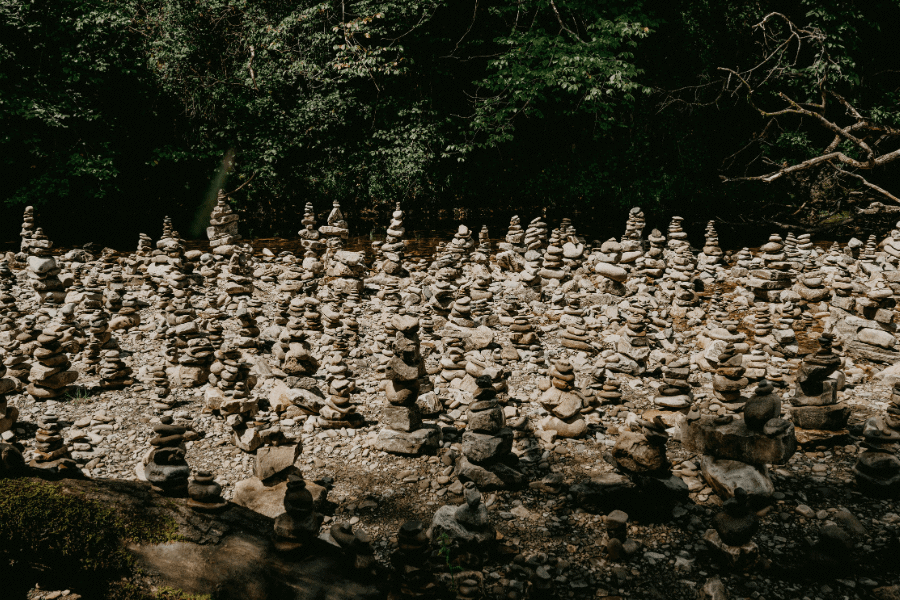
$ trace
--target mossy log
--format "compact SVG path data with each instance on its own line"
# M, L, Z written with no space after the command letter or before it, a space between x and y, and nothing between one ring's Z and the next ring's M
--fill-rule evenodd
M106 479L75 479L47 480L36 477L0 479L0 578L19 582L23 589L38 583L69 588L87 598L159 598L158 589L178 590L182 597L207 597L211 600L285 600L326 599L341 600L379 598L384 596L372 582L356 578L340 549L317 538L296 554L277 553L272 544L273 519L231 503L217 514L199 513L188 507L188 499L164 497L152 491L147 483Z

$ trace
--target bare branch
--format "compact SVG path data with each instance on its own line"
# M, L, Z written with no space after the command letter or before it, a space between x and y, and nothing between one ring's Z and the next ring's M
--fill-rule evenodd
M860 180L863 185L900 204L900 199L882 188L868 181L859 174L847 171L841 171L841 174L850 176Z

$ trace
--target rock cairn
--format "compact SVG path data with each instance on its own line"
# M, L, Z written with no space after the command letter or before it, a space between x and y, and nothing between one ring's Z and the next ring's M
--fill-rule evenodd
M25 254L30 254L31 243L35 232L35 227L34 210L32 206L26 206L24 210L22 227L20 233L21 240L20 251Z
M387 275L396 276L400 276L405 272L404 263L404 258L406 243L403 239L405 232L403 225L404 212L402 212L399 201L396 205L391 217L391 221L387 229L384 243L380 246L379 250L384 260L382 264L382 269Z
M133 385L134 381L131 369L122 359L120 352L117 350L105 350L102 355L102 359L99 364L100 388L104 390L118 390L123 389L128 386Z
M794 395L791 399L791 416L796 426L803 429L831 431L842 430L847 424L850 414L850 407L837 400L838 381L831 377L840 367L842 361L832 350L834 335L829 333L823 333L819 340L820 349L814 354L804 358L796 374Z
M422 427L420 410L416 404L420 390L420 378L425 375L425 366L420 354L418 337L419 321L414 317L396 315L390 320L397 334L393 343L393 356L388 363L385 375L384 391L387 401L383 409L381 421L384 427L379 433L375 444L378 449L393 453L413 455L437 447L439 430L431 427Z
M34 456L29 465L33 468L52 470L62 474L68 474L75 475L77 467L61 434L61 427L57 413L47 412L37 419L37 427L34 446Z
M753 395L744 405L744 419L738 419L729 414L716 416L702 416L696 411L692 412L681 427L682 444L689 450L703 455L701 461L701 472L714 491L724 498L733 497L737 488L742 487L755 502L764 503L775 490L766 468L768 464L783 464L793 455L797 447L794 425L781 417L781 400L770 383L764 380L757 387Z
M16 380L6 377L8 371L5 365L0 364L0 441L5 442L11 441L15 436L13 429L18 419L19 413L17 408L8 404L8 395L16 391Z
M322 428L327 429L356 428L364 426L364 417L356 411L355 407L351 404L350 395L356 391L356 382L350 378L350 371L340 353L334 352L325 360L326 376L329 395L319 413L323 421Z
M575 378L573 366L567 361L557 360L552 363L548 371L550 386L541 396L539 402L550 414L539 423L543 431L553 431L558 437L573 438L580 437L585 433L587 425L581 413L585 407L581 394L576 392L574 386Z
M66 354L61 351L60 335L49 330L45 330L37 337L37 341L32 354L34 360L29 375L29 383L25 391L36 401L54 399L72 391L71 385L78 379L78 371L70 370L71 362Z
M900 493L900 459L897 455L897 450L900 446L900 382L894 384L886 414L871 417L865 422L862 433L864 438L863 451L859 456L853 470L858 487L867 494L878 497L896 498Z
M694 400L690 384L688 380L690 375L690 365L687 358L679 358L662 367L662 383L658 389L658 394L654 399L654 404L661 408L671 410L682 410L690 408Z
M293 552L300 551L309 545L316 538L324 518L321 514L316 512L312 495L308 489L305 481L298 474L290 474L288 478L283 502L284 512L274 519L274 542L276 550L280 552Z
M182 497L187 495L190 468L185 459L184 435L187 431L185 427L171 424L171 418L164 417L160 423L152 426L152 430L155 435L150 441L151 449L144 459L141 467L143 478L150 483L153 490L159 493L169 496Z
M473 483L486 490L514 487L524 482L524 476L516 469L518 461L515 455L511 454L513 439L513 432L506 424L504 411L497 400L492 380L487 374L475 378L476 390L466 413L467 419L466 429L462 437L462 455L457 461L455 473L460 480Z
M727 403L734 403L741 401L741 391L749 385L749 380L744 376L746 369L742 365L743 355L736 353L734 344L728 343L722 353L718 356L716 373L713 377L713 388L715 397Z

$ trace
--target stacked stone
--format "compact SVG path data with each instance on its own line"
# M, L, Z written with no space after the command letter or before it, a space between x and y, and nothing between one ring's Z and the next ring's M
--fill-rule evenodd
M823 260L826 265L835 266L843 264L846 256L841 252L841 248L837 242L833 242Z
M153 246L153 242L149 235L140 232L139 236L139 240L136 252L138 256L144 257L152 255Z
M171 418L163 417L160 423L153 426L152 430L155 435L150 441L151 449L144 459L142 464L144 478L151 484L151 489L168 496L187 496L188 481L190 476L190 468L185 459L184 433L188 430L184 427L171 424Z
M180 381L181 387L194 387L204 384L208 379L209 369L214 349L207 336L201 331L197 322L193 321L169 329L167 335L175 337L174 344L168 347L166 355L172 370L167 370L171 380Z
M621 384L616 380L606 378L605 369L597 368L592 371L592 377L594 381L602 381L602 387L596 390L594 394L601 404L618 405L622 403Z
M321 312L323 331L327 338L331 338L339 334L342 326L341 319L342 314L336 298L330 295L324 302ZM323 338L323 341L330 341Z
M223 189L219 189L217 197L217 202L210 216L210 225L206 231L213 253L219 255L230 255L235 249L235 245L241 238L238 232L238 215L233 213Z
M573 301L566 305L560 318L560 323L561 329L558 337L561 345L565 348L577 351L593 353L595 349L590 343L590 337L587 331L585 321L583 317L585 311L577 305L577 301Z
M819 269L811 257L808 256L802 266L802 272L798 275L797 282L793 289L805 302L816 303L828 299L831 293L830 289L826 286L824 275Z
M296 552L311 544L316 539L324 517L315 511L312 495L306 486L306 482L298 475L292 473L288 478L283 504L285 512L276 517L274 523L274 547L280 552Z
M305 243L306 242L317 242L320 238L320 233L315 228L315 214L313 205L310 201L305 204L304 215L300 223L305 227L297 233L304 242L304 248L310 249L311 246Z
M241 362L242 357L239 349L232 347L224 346L213 353L215 360L210 367L208 380L211 386L215 386L219 392L208 390L206 406L208 410L218 410L225 415L232 415L236 414L249 415L256 412L257 407L255 401L250 400L246 383L249 376L250 365Z
M334 352L325 360L326 376L329 395L319 413L322 420L321 426L326 429L357 428L364 425L364 417L356 412L356 408L351 404L350 394L356 391L356 382L349 378L350 372L341 353Z
M99 364L100 388L106 390L119 390L131 385L134 383L131 370L122 359L118 350L104 350L102 360Z
M847 424L850 414L850 407L837 400L838 382L830 376L841 367L841 359L832 352L833 334L823 333L819 339L820 349L813 355L809 355L802 361L795 379L795 394L791 400L792 406L790 410L793 421L796 426L803 429L830 431L842 430Z
M483 225L478 235L478 241L477 254L481 255L477 260L473 258L474 263L486 264L490 256L491 250L489 231L487 225Z
M765 303L756 303L754 310L754 336L757 338L761 338L771 335L773 328L769 306Z
M760 300L771 302L778 302L781 291L791 286L790 263L785 261L786 257L782 238L777 233L770 236L768 242L761 247L764 268L751 270L748 285L753 291L755 296Z
M535 287L541 283L541 279L538 274L541 267L542 257L541 251L544 247L548 237L548 226L538 217L531 221L531 222L526 230L523 242L525 247L525 252L524 259L526 262L521 275L521 281L527 286Z
M690 366L688 358L680 358L662 367L662 384L658 389L659 394L654 399L654 404L661 408L673 410L682 410L690 408L694 401L691 387L688 381L690 374Z
M667 262L667 267L665 272L668 279L677 283L690 284L693 280L696 274L696 268L697 264L695 258L691 252L689 246L686 242L682 244L676 244L672 254Z
M835 297L832 303L837 306L846 310L850 310L848 303L851 304L850 298L853 292L853 287L851 275L844 262L838 262L834 264L836 270L831 283L831 287ZM842 302L839 299L847 299Z
M670 472L670 464L666 455L667 429L660 416L656 416L652 422L640 419L630 425L630 429L622 432L609 453L604 454L604 459L625 474L647 484L653 485L654 480L662 483L653 486L654 492L682 494L682 486L686 492L686 486Z
M636 267L636 272L656 280L664 275L666 264L664 258L664 251L666 239L658 229L653 229L648 237L650 248L638 259Z
M862 253L861 260L868 263L873 264L875 263L876 259L877 241L874 234L870 234Z
M384 282L376 295L381 301L382 312L391 314L395 313L402 303L402 298L399 286L394 278Z
M702 455L701 471L706 481L722 498L734 497L737 487L743 488L753 503L764 504L775 490L768 473L767 464L784 464L795 453L797 446L794 425L781 418L781 399L768 381L763 380L757 387L753 396L744 404L743 419L737 419L732 415L702 416L695 412L690 414L681 427L681 439L686 449Z
M705 273L710 276L715 276L716 267L723 261L723 252L720 247L717 233L714 226L714 221L710 220L707 225L705 235L705 243L703 249L703 255L701 263Z
M86 431L78 429L72 429L67 434L67 439L65 443L70 450L70 456L77 468L84 470L90 465L96 464L103 455L103 453L94 448L94 441Z
M689 243L687 241L687 234L683 231L682 224L684 219L679 216L674 216L669 224L667 236L668 240L667 246L671 251L675 252L682 247L689 247Z
M457 288L449 281L447 273L442 270L437 273L436 280L432 283L431 288L432 295L428 302L428 306L433 315L439 317L446 319L449 315L452 309Z
M741 391L749 385L749 380L744 376L746 369L742 365L743 355L736 353L734 344L728 343L717 359L718 366L713 377L713 388L715 397L726 403L735 403L741 401Z
M26 273L31 282L31 286L38 298L39 303L60 304L64 302L65 298L64 285L58 276L61 272L54 257L45 255L42 248L32 247L32 255L28 259Z
M17 319L20 315L15 298L12 294L12 290L15 279L11 270L9 269L7 260L0 260L0 332L5 331L10 331L15 329Z
M886 415L869 417L863 428L863 449L853 469L857 484L861 490L870 495L881 497L896 498L900 491L900 459L895 455L900 444L900 383L894 383Z
M19 339L19 336L29 339L28 333L18 333L15 338L2 344L2 347L4 352L3 365L6 369L7 375L23 383L27 383L30 374L31 366L29 359L23 348L23 341Z
M646 362L651 350L647 336L647 328L649 320L649 314L646 303L636 300L623 307L626 323L620 331L619 340L616 345L616 351L642 366Z
M798 247L798 241L792 232L789 232L784 241L784 245L785 261L789 263L792 270L799 270L803 261L804 254Z
M188 506L196 511L203 512L217 512L223 509L227 506L227 502L221 497L221 486L215 481L213 476L210 472L204 471L198 471L193 479L189 480L187 491L189 498Z
M21 241L20 248L20 252L27 254L30 254L31 242L34 236L35 228L34 209L30 206L26 206L24 210L22 228L20 232Z
M736 267L749 270L752 266L753 256L751 252L748 248L744 247L736 254Z
M742 364L745 369L744 376L751 382L756 382L766 377L768 362L767 355L760 344L755 344L751 349L749 353L745 355Z
M640 207L631 207L626 223L626 229L623 238L626 239L640 241L646 224L644 214Z
M61 350L60 335L45 329L38 337L32 355L34 360L29 375L29 384L26 389L27 393L34 399L38 401L54 399L71 391L71 385L78 379L78 371L70 370L71 364L68 358Z
M449 316L449 321L458 327L467 328L471 328L475 326L472 316L471 299L467 296L460 296L453 304L451 312Z
M149 392L156 397L152 400L154 408L165 410L172 408L175 403L175 399L169 397L170 387L169 381L165 371L165 365L161 362L157 362L146 366L143 370L143 382Z
M499 243L498 247L501 251L496 258L501 269L517 272L521 271L524 266L524 260L523 256L526 249L524 245L525 233L521 226L519 217L515 215L511 218L508 231L504 242Z
M343 247L344 240L348 239L349 233L349 229L341 210L339 201L335 200L331 211L326 221L326 225L320 226L319 233L326 237L326 254L323 262L327 265L329 265L331 257Z
M797 248L801 253L804 257L809 256L812 252L814 248L813 244L811 240L811 234L807 233L797 235Z
M503 410L496 398L496 394L490 376L484 375L475 379L476 388L473 400L466 413L467 425L462 437L462 456L457 459L455 474L461 481L474 483L485 490L500 489L518 486L526 479L517 469L517 458L512 453L513 431L507 427Z
M388 364L385 373L386 380L384 387L387 402L382 413L383 428L376 439L376 448L387 452L411 455L418 454L427 449L435 448L438 443L438 430L434 428L422 427L420 410L416 404L420 390L420 378L425 375L424 362L419 352L418 320L410 316L395 315L390 322L397 333L393 345L393 355Z
M331 254L332 260L328 261L325 273L326 277L332 278L329 283L330 288L336 293L345 296L352 292L361 292L365 275L367 270L364 252L352 252L338 249Z
M76 466L75 462L71 457L69 448L67 447L61 434L61 427L56 413L49 412L38 417L37 424L38 428L35 436L34 457L29 464L30 467L56 471L62 473L75 473Z
M612 237L600 246L599 253L595 252L592 256L597 261L594 266L594 271L605 279L601 283L604 289L616 294L617 295L623 295L624 288L621 284L626 281L628 274L626 270L619 264L623 256L623 246Z
M527 307L521 305L517 299L510 299L516 306L516 313L510 326L510 341L516 349L535 351L536 352L540 350L540 340L535 332L532 324L532 320L528 315Z
M260 330L255 319L248 310L245 303L241 301L235 314L235 318L239 321L240 325L234 344L239 348L246 349L256 349L259 344L258 338L260 334Z
M471 285L467 292L468 296L472 299L471 308L471 312L472 320L477 324L483 323L483 319L493 314L494 310L491 305L493 294L489 288L489 283L487 279L480 276L476 276L475 280Z
M554 431L557 436L570 438L579 437L586 431L586 423L582 415L582 410L590 407L585 407L581 396L574 391L575 376L573 367L568 361L559 360L553 361L548 371L550 386L541 396L539 402L551 414L540 422L541 427L546 431Z
M246 301L251 297L254 286L252 276L251 257L240 249L235 249L229 259L227 268L219 277L224 280L224 290L227 300L219 302L221 308L229 312L235 311L242 300Z
M308 296L303 299L303 303L304 310L303 314L304 324L304 330L309 334L313 334L322 331L321 315L319 311L320 301L314 297Z
M544 252L543 262L538 274L542 279L542 287L556 285L566 278L567 274L563 267L563 260L562 237L559 229L554 229L551 233L549 243ZM553 281L558 282L553 285Z
M384 273L394 276L400 276L405 272L404 257L406 243L403 239L405 232L403 225L404 212L400 209L400 204L398 201L392 214L391 221L387 229L384 243L380 246L379 251L384 260L381 266Z
M437 381L441 383L448 383L456 379L463 379L466 375L466 370L467 362L465 358L464 345L463 339L456 334L443 338L444 354L439 363L441 369Z
M7 396L16 391L17 385L14 379L6 377L7 373L7 369L5 365L0 364L0 442L8 442L13 439L14 435L12 431L18 419L19 413L16 407L9 406Z
M139 311L139 304L136 298L130 294L126 294L120 297L114 318L110 322L111 329L121 329L127 331L141 324L141 317Z

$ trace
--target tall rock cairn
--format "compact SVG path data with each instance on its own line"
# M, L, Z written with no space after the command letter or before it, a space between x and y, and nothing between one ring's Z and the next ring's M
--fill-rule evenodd
M238 230L239 215L233 213L228 203L224 191L220 189L217 198L217 202L210 216L210 225L207 229L207 234L213 254L229 255L234 251L235 243L241 239Z

